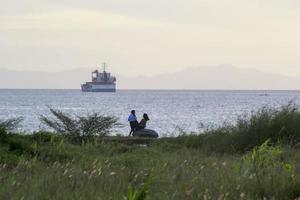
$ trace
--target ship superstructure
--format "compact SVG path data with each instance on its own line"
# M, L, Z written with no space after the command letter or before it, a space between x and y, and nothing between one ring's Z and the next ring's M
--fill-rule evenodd
M83 92L116 92L116 78L113 76L108 72L106 72L106 63L103 63L102 68L103 66L103 70L104 71L100 72L97 70L93 71L92 74L92 81L90 82L86 82L86 83L81 85L81 88Z

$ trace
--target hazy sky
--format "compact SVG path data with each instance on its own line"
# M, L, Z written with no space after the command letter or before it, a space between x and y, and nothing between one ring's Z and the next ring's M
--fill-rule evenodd
M90 68L104 61L110 63L112 71L124 75L156 74L175 71L188 67L225 64L232 64L241 68L252 68L264 71L288 75L300 76L300 0L294 0L9 0L8 0L0 0L0 68L24 70L57 71L86 67Z

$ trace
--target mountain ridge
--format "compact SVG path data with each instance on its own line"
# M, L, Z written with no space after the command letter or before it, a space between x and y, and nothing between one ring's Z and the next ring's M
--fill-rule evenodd
M121 76L117 75L117 85L118 89L193 89L234 90L253 90L257 89L286 90L295 90L300 89L300 78L264 72L258 70L248 69L242 69L229 65L221 65L217 66L208 66L189 68L179 71L166 74L162 74L149 76L146 75L134 77ZM58 72L28 71L19 71L0 68L0 88L14 89L80 89L81 84L91 79L91 73L92 69L88 68L80 68Z

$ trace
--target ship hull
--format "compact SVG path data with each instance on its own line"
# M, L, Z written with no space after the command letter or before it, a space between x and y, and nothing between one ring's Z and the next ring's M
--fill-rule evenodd
M81 87L82 92L116 92L116 85L114 84L99 84L85 83L87 84L83 84Z
M82 92L116 92L116 89L82 89Z

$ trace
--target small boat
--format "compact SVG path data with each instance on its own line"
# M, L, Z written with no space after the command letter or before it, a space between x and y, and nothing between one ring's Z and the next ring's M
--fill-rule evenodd
M261 93L263 94L259 94L259 96L269 96L269 94L267 93Z
M153 138L157 138L159 137L158 133L154 130L150 129L141 129L139 130L138 130L134 132L133 133L132 135L136 137L144 137Z

